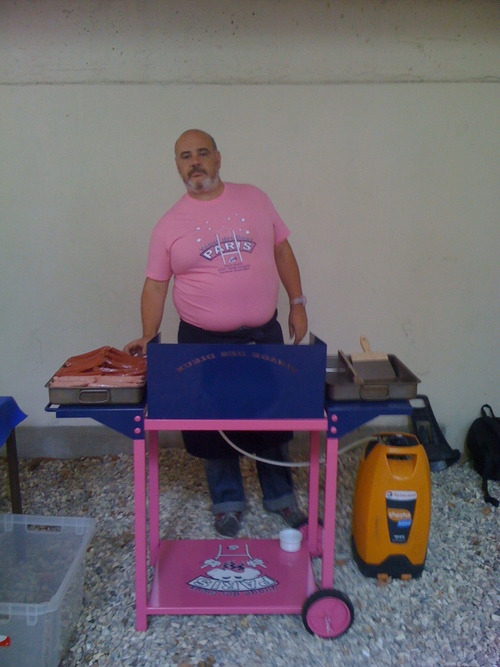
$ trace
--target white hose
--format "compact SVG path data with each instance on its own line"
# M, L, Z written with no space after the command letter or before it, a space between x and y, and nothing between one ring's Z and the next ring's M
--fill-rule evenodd
M290 462L271 460L252 454L240 448L234 443L229 438L223 431L219 430L219 433L226 442L234 449L246 457L263 463L284 467L310 467L310 461L302 462ZM342 454L362 444L366 444L374 436L370 436L358 440L351 443L340 451L339 454ZM324 463L325 459L321 458L319 462Z

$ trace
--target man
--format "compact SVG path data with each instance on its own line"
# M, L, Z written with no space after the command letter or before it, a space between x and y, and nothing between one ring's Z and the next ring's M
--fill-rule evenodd
M299 268L288 240L289 231L265 193L253 186L223 182L220 178L221 155L212 137L201 130L188 130L181 135L175 145L175 162L187 192L158 222L151 236L145 282L141 297L142 337L129 343L124 350L131 354L145 355L147 344L159 331L170 280L173 275L173 301L180 318L178 343L283 343L283 335L276 317L280 279L291 301L288 322L290 338L298 345L307 332L306 300L302 292ZM233 538L238 533L245 500L238 456L217 433L183 432L187 451L205 459L205 469L215 517L215 530L222 535ZM286 467L257 462L257 470L263 494L264 508L281 516L289 526L297 527L307 520L298 509L294 495L291 474ZM240 447L257 449L264 458L283 462L288 460L287 444L291 433L234 433Z

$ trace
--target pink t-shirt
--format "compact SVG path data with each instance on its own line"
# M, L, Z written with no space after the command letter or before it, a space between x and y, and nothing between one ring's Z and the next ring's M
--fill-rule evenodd
M289 231L267 195L255 186L227 183L220 197L207 201L194 199L186 194L160 219L153 231L150 243L146 275L153 280L166 281L174 275L173 301L179 315L185 322L210 331L228 331L245 326L260 326L271 319L277 306L279 286L279 277L274 256L274 247L289 238Z

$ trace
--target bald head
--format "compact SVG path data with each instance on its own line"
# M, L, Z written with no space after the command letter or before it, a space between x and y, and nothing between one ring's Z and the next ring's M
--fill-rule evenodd
M212 149L215 152L217 152L217 146L215 141L211 135L204 131L196 129L191 129L182 133L178 139L175 144L175 153L177 157L177 152L179 143L185 138L189 137L191 135L198 135L199 137L203 137L211 143Z

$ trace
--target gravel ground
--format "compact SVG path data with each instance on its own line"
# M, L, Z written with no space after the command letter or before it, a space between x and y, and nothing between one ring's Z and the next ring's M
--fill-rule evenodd
M20 461L24 510L26 514L95 517L98 525L87 555L83 610L61 667L92 665L103 667L258 667L396 666L423 667L500 667L500 511L483 503L478 476L466 461L454 465L446 470L432 474L432 520L425 570L420 578L406 583L395 579L381 586L376 580L363 577L352 560L350 542L352 496L361 447L356 447L339 456L339 475L335 587L349 595L355 609L355 621L346 634L332 641L313 637L305 630L300 616L150 616L147 632L139 633L134 630L134 584L132 458L128 455L66 460L30 459ZM161 537L214 538L202 463L176 448L161 450ZM242 537L276 537L281 525L278 518L263 511L253 462L246 460L242 463L249 504ZM5 459L0 460L0 512L10 512ZM307 472L303 467L294 470L299 499L305 507L307 494ZM492 495L500 495L500 484L491 484ZM314 563L316 574L320 574L321 560Z

